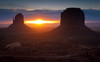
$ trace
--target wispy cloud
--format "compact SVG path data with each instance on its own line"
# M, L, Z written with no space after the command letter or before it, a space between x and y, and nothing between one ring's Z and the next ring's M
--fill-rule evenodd
M25 20L30 20L39 18L47 20L60 20L60 15L63 10L51 10L47 9L41 10L33 10L19 9L0 9L0 22L12 21L14 16L18 13L22 13L25 17ZM97 24L100 20L100 16L99 18L100 14L100 10L83 10L85 13L85 18L87 22L88 20L87 24L88 23L90 22L88 21L92 21L92 23L96 23L97 21Z

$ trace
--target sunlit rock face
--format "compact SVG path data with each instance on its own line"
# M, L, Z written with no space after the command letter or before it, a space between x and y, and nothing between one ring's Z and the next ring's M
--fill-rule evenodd
M68 8L62 12L61 15L61 26L84 26L84 12L79 8Z

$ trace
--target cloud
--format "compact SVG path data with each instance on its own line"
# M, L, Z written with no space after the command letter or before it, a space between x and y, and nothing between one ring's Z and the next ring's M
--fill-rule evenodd
M83 10L85 14L86 21L100 21L100 10Z
M22 13L24 16L26 21L27 20L28 20L40 18L50 20L60 20L60 15L63 10L51 10L47 9L41 10L32 10L28 11L30 10L20 9L0 9L0 22L11 21L12 21L14 16L18 13ZM99 18L100 14L100 10L83 10L85 13L85 17L86 21L100 21L100 16Z
M35 10L29 11L22 9L0 9L0 21L12 21L13 17L18 13L22 13L25 17L25 19L34 19L40 17L45 19L49 19L52 20L50 19L58 20L60 18L60 14L62 10Z

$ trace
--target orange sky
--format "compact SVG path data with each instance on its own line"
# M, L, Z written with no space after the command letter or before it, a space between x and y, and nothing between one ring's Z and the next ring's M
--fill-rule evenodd
M37 21L38 19L35 19L35 20L25 20L25 23L28 26L32 28L33 28L38 31L37 32L46 32L46 31L49 31L57 27L60 25L60 21L57 21L57 20L51 20L51 21L50 20L44 20L44 19L41 19L43 21L46 21L42 23L37 23L38 22L34 23L33 21ZM10 24L12 24L12 21L5 21L5 22L0 22L0 29L1 27L6 27L9 26ZM96 21L85 21L85 23L98 23L98 21L96 22ZM31 21L30 23L26 23L26 21ZM31 22L32 22L32 23Z

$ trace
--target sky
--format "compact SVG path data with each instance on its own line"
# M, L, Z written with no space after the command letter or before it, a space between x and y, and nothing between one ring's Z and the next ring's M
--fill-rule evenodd
M82 9L84 11L85 15L85 21L91 26L99 26L100 28L100 6L99 8L100 4L100 0L0 0L0 27L4 27L5 25L5 27L9 26L12 22L13 21L13 17L18 13L22 13L24 15L24 19L25 21L30 20L39 19L37 18L41 19L40 18L44 20L48 20L52 21L55 20L59 21L58 20L60 21L60 18L61 12L67 8L72 7L78 7ZM97 24L92 24L95 23ZM31 26L33 26L32 24Z
M0 8L7 9L31 9L29 10L34 9L54 9L52 10L64 9L68 7L79 7L83 9L100 9L99 5L100 7L100 0L0 0Z

